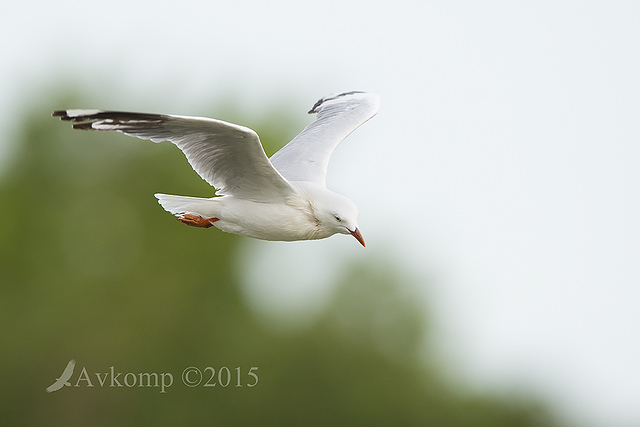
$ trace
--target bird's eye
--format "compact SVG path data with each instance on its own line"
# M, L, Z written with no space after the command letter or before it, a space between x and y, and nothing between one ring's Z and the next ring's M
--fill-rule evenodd
M342 222L342 220L338 215L334 215L335 219L339 222Z

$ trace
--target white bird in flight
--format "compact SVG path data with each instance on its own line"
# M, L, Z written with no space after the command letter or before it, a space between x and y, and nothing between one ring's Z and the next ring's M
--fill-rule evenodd
M257 134L249 128L215 119L172 115L92 110L68 110L54 111L53 115L74 123L74 129L107 131L112 130L155 142L170 141L182 150L193 169L207 182L217 190L213 198L202 198L162 194L155 195L162 207L187 225L206 228L214 226L223 231L263 240L280 241L312 240L326 238L338 233L352 235L364 246L364 240L357 225L358 209L353 201L326 188L326 173L330 156L338 145L352 132L378 112L380 105L379 95L370 93L352 91L324 97L317 102L308 113L317 113L317 119L269 159L265 153Z

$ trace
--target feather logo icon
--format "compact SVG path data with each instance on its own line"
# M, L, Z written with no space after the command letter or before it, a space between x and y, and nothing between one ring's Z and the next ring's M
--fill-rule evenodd
M46 391L49 393L56 391L66 386L70 386L69 380L73 373L76 362L72 358L68 363L66 367L60 377L56 379L56 380L53 384L46 388Z

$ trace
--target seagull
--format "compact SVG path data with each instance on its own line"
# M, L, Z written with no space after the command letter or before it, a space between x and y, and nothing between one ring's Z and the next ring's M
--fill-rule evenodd
M380 107L380 97L376 94L357 91L351 91L324 97L314 104L308 114L317 114L316 120L270 158L265 153L257 133L249 128L215 119L173 115L78 109L54 111L52 115L66 121L72 121L74 129L106 131L119 131L127 135L156 142L170 141L181 150L194 170L216 190L214 198L203 198L161 194L154 194L161 206L187 225L206 228L214 226L222 231L263 240L276 241L314 240L327 238L335 234L351 234L364 247L365 243L357 224L358 208L353 201L326 188L326 173L331 154L346 137L377 113Z
M68 363L66 367L60 377L56 379L56 381L50 386L46 388L46 392L50 393L58 390L66 386L71 386L70 382L68 381L71 377L73 373L76 362L72 358Z

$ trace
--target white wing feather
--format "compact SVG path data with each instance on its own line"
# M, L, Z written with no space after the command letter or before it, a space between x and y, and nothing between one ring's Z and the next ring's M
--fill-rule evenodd
M207 182L218 190L216 194L229 195L248 200L264 202L279 200L289 195L293 190L289 184L271 164L264 151L257 134L251 129L222 121L206 118L169 115L91 110L68 110L54 112L54 116L60 116L62 120L75 121L74 128L89 130L113 130L122 132L128 135L157 142L170 141L182 150L194 170Z
M290 142L271 157L270 161L280 174L290 181L308 181L326 186L326 173L330 157L334 150L347 136L377 113L380 107L380 100L377 94L354 91L328 96L319 100L309 112L318 114L317 119L308 126Z

